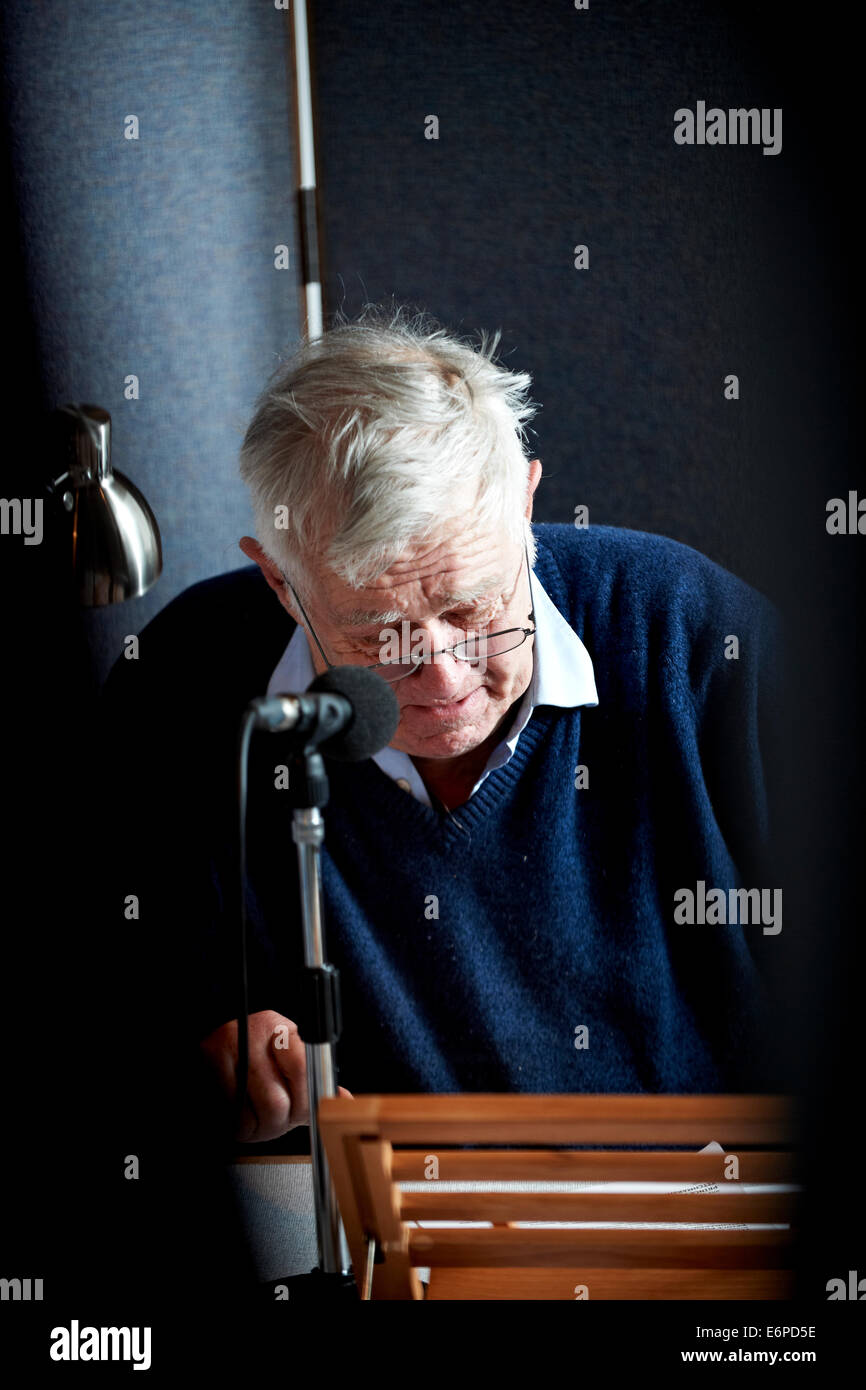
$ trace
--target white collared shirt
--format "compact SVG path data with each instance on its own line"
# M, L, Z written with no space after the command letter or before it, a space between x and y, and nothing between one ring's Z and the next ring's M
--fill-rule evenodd
M532 678L507 736L492 751L485 768L470 795L474 795L492 771L506 764L513 756L520 735L527 725L536 706L549 705L569 708L598 705L592 661L585 646L557 609L533 571L532 582L536 628L534 643ZM304 692L315 676L308 640L303 626L299 623L270 678L266 695ZM373 761L404 789L426 805L431 806L430 797L422 779L409 754L389 746L374 755Z

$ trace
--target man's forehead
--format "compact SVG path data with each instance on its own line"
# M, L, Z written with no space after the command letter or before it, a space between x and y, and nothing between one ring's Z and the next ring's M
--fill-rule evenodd
M441 612L482 599L499 597L507 585L508 577L500 567L479 576L459 581L454 573L431 574L427 576L396 576L384 586L375 581L368 587L357 590L341 585L339 592L330 590L326 607L331 620L337 625L348 627L375 624L392 624L407 616L411 609L429 608L433 612Z

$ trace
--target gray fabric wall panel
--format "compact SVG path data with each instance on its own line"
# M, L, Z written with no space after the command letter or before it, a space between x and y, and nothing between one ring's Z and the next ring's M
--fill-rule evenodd
M196 5L170 0L130 7L87 0L75 4L11 2L5 16L8 119L29 279L48 403L82 400L102 405L112 414L115 465L143 490L161 523L165 571L148 596L85 615L98 670L104 676L128 632L136 632L172 597L198 579L245 563L236 539L252 526L247 494L237 475L237 453L255 398L282 351L299 333L297 271L274 269L274 245L286 243L297 266L293 134L285 55L285 16L254 0ZM124 378L131 373L140 377L140 400L124 399ZM124 117L139 116L140 139L124 139Z
M365 299L406 298L465 331L501 327L508 363L532 373L539 412L531 439L545 470L535 503L539 520L569 521L580 502L590 507L590 521L661 532L695 546L777 598L797 570L790 542L813 515L816 536L822 533L826 493L814 495L814 475L844 467L844 440L834 433L836 358L833 290L826 276L826 233L832 210L819 185L826 151L810 108L815 84L788 46L807 41L788 5L742 6L708 0L618 0L577 12L569 0L554 3L382 0L374 8L330 0L314 5L327 308L356 312ZM701 99L710 106L783 108L782 151L774 157L753 146L683 147L674 142L674 112ZM740 375L740 401L724 400L723 381L730 371ZM574 270L572 247L589 245L590 269ZM424 139L427 115L440 118L439 140Z

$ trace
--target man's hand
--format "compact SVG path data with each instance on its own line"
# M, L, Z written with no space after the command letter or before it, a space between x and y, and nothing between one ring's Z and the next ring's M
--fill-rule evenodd
M274 1011L264 1010L250 1015L248 1020L249 1054L247 1097L236 1138L241 1142L265 1142L279 1137L297 1126L309 1123L305 1048L295 1023ZM201 1043L202 1050L214 1067L224 1090L231 1100L236 1096L238 1048L238 1022L233 1020L212 1031ZM337 1093L352 1099L351 1092L340 1086Z

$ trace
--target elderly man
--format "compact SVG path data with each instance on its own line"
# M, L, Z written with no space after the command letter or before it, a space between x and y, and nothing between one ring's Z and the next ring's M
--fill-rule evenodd
M240 543L276 596L265 620L261 586L218 638L235 703L213 717L234 737L241 697L302 689L330 664L372 665L393 687L401 714L391 745L361 764L331 764L322 869L329 957L341 972L344 1030L337 1052L340 1079L355 1091L701 1091L760 1089L777 1084L766 973L783 923L761 912L762 892L773 888L765 744L774 719L774 610L747 586L690 548L660 537L603 527L529 524L542 466L523 451L530 379L495 363L496 338L473 348L420 315L367 313L357 322L339 324L280 367L258 403L242 448L242 474L251 491L258 537ZM251 779L249 862L251 931L249 1108L240 1138L268 1140L307 1120L304 1051L293 1019L300 962L297 874L285 793L275 789L276 748L262 734ZM198 798L199 842L208 861L195 911L204 927L200 974L216 976L202 1046L231 1094L237 1050L237 1011L231 1001L234 820ZM232 576L222 576L175 600L195 628L205 605L232 613ZM240 646L224 651L234 621Z

